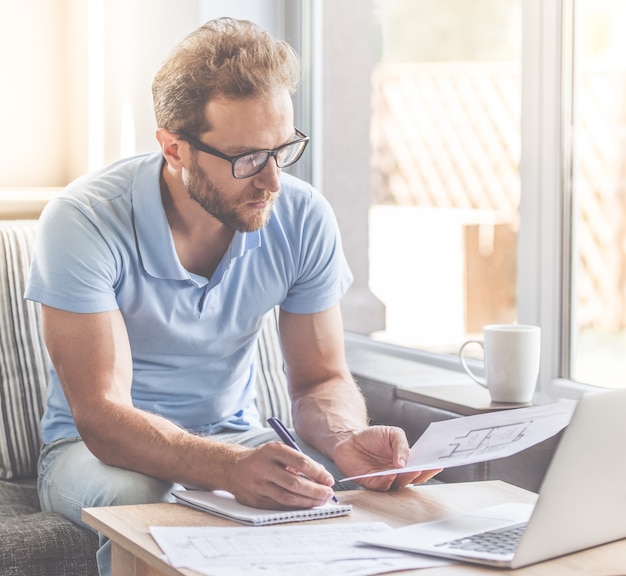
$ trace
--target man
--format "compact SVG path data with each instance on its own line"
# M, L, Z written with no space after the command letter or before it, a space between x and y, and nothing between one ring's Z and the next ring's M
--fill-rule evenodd
M231 491L241 503L264 508L303 508L324 504L332 497L333 474L354 475L405 465L409 446L401 429L369 426L364 402L346 367L339 301L351 282L334 217L326 201L310 186L280 171L299 159L309 139L294 128L291 95L298 85L299 67L293 50L248 22L222 19L207 23L184 39L155 77L153 89L160 153L127 159L76 181L43 212L27 297L42 303L44 335L53 365L47 408L41 424L44 446L40 460L39 487L43 508L59 511L79 524L81 507L165 501L174 484ZM281 443L260 423L254 404L254 345L265 313L280 304L280 329L296 433L306 446L306 456ZM431 472L369 478L360 483L368 489L385 490L429 479ZM109 570L109 548L104 538L97 558L102 575Z

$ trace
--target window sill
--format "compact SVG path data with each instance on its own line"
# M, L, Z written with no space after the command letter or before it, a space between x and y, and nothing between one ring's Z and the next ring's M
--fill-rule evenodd
M37 219L47 202L59 194L64 189L60 187L24 188L19 188L0 188L0 219Z
M439 384L454 384L471 381L465 374L461 367L457 356L433 353L404 347L377 341L367 336L346 331L345 336L346 355L353 370L390 384L410 386L417 384L421 386L428 383ZM468 363L478 375L482 375L483 363L469 358Z
M457 356L431 353L378 342L364 335L346 332L345 337L346 355L351 372L357 381L369 388L373 386L387 389L394 398L405 401L417 403L462 415L468 415L495 410L519 407L519 405L507 405L491 403L487 390L479 386L470 379L462 369ZM577 399L584 393L599 389L563 379L556 379L543 388L538 388L534 402L540 403L563 398ZM483 362L468 358L468 363L477 375L483 375Z
M461 368L457 357L450 355L440 355L379 342L362 335L346 332L345 337L346 357L352 374L362 388L378 387L386 388L393 398L432 407L462 415L468 415L502 408L491 403L488 392L470 379ZM482 362L471 360L467 361L477 373L482 375Z

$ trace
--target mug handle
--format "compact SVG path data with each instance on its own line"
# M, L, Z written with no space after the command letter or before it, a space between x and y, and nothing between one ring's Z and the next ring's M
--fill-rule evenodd
M460 363L464 370L475 382L484 387L487 388L487 384L485 379L479 377L474 374L467 364L464 355L464 350L467 345L472 344L478 344L482 348L484 354L484 343L479 340L467 340L461 347L459 351Z

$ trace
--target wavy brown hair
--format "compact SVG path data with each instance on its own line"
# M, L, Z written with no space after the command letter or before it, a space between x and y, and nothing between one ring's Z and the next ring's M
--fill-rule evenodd
M244 99L252 97L262 97L277 89L287 89L292 95L296 90L300 80L300 63L294 50L285 42L275 39L251 21L221 18L208 22L188 35L173 51L157 73L152 84L154 108L158 127L198 135L210 129L205 116L205 105L211 100L217 97Z

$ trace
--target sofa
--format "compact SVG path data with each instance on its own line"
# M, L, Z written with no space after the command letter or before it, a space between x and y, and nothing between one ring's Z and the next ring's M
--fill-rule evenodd
M95 556L98 540L95 532L79 527L57 513L44 512L40 509L36 486L36 466L40 446L39 421L45 401L49 362L42 337L39 305L23 299L36 233L36 220L0 220L0 413L2 417L0 428L0 576L89 576L97 574ZM285 377L278 338L277 311L272 311L267 317L257 345L257 401L262 417L277 416L289 425L292 421Z

